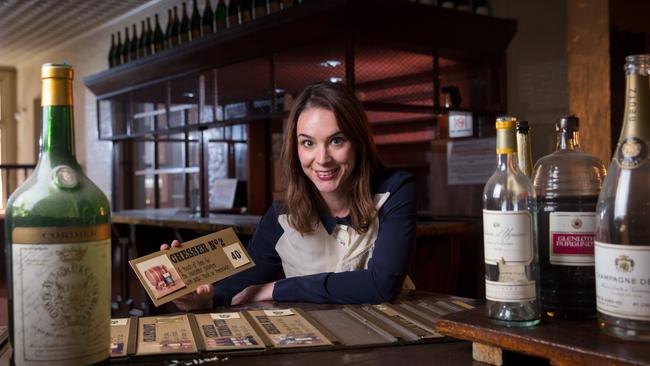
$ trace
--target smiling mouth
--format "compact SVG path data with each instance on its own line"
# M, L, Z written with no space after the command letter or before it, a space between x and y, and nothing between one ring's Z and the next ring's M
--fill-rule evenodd
M317 177L322 180L330 180L336 177L337 174L339 170L339 167L335 169L323 171L314 171Z

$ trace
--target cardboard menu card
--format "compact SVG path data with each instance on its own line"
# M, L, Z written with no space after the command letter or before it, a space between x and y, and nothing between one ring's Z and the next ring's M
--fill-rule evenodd
M265 345L263 341L243 314L239 312L225 312L221 313L197 314L195 316L197 322L200 335L207 351L236 350L265 349Z
M199 285L213 283L254 266L253 262L241 243L232 229L228 228L187 242L180 247L175 247L164 251L160 251L129 261L129 262L154 304L158 306L194 291Z
M321 330L307 320L307 315L299 309L293 308L288 309L256 310L246 312L250 317L269 347L276 348L288 348L305 347L328 346L332 345L332 341L325 336Z
M145 317L139 318L138 333L137 355L167 354L172 353L193 353L198 352L192 324L194 321L192 314L184 314L185 315L156 317Z
M137 323L137 318L118 318L116 319L111 319L111 330L110 332L111 336L110 353L111 357L123 357L134 353L135 347L135 331L136 329L134 325Z

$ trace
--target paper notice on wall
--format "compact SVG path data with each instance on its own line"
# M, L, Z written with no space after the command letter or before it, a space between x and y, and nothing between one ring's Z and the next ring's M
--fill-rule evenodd
M471 139L447 142L447 185L460 185L485 184L494 171L496 164L495 156L496 142L496 138L482 138L478 139Z

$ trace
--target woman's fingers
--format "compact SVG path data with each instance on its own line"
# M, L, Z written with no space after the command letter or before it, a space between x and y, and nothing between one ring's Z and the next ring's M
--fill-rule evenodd
M171 244L171 246L172 247L180 247L181 245L181 243L177 240L173 240ZM160 247L160 249L161 251L169 249L170 247L167 243L163 243Z
M169 245L165 243L166 244L162 244L160 247L160 249L161 251L169 249Z
M181 246L181 243L177 240L175 240L173 241L171 246L173 247L177 247Z

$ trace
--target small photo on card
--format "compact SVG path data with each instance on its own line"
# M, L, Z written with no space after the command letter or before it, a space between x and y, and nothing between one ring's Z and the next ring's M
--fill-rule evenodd
M146 279L146 283L155 298L158 299L169 294L186 287L186 285L182 280L167 256L164 254L136 264L136 266L142 277Z

